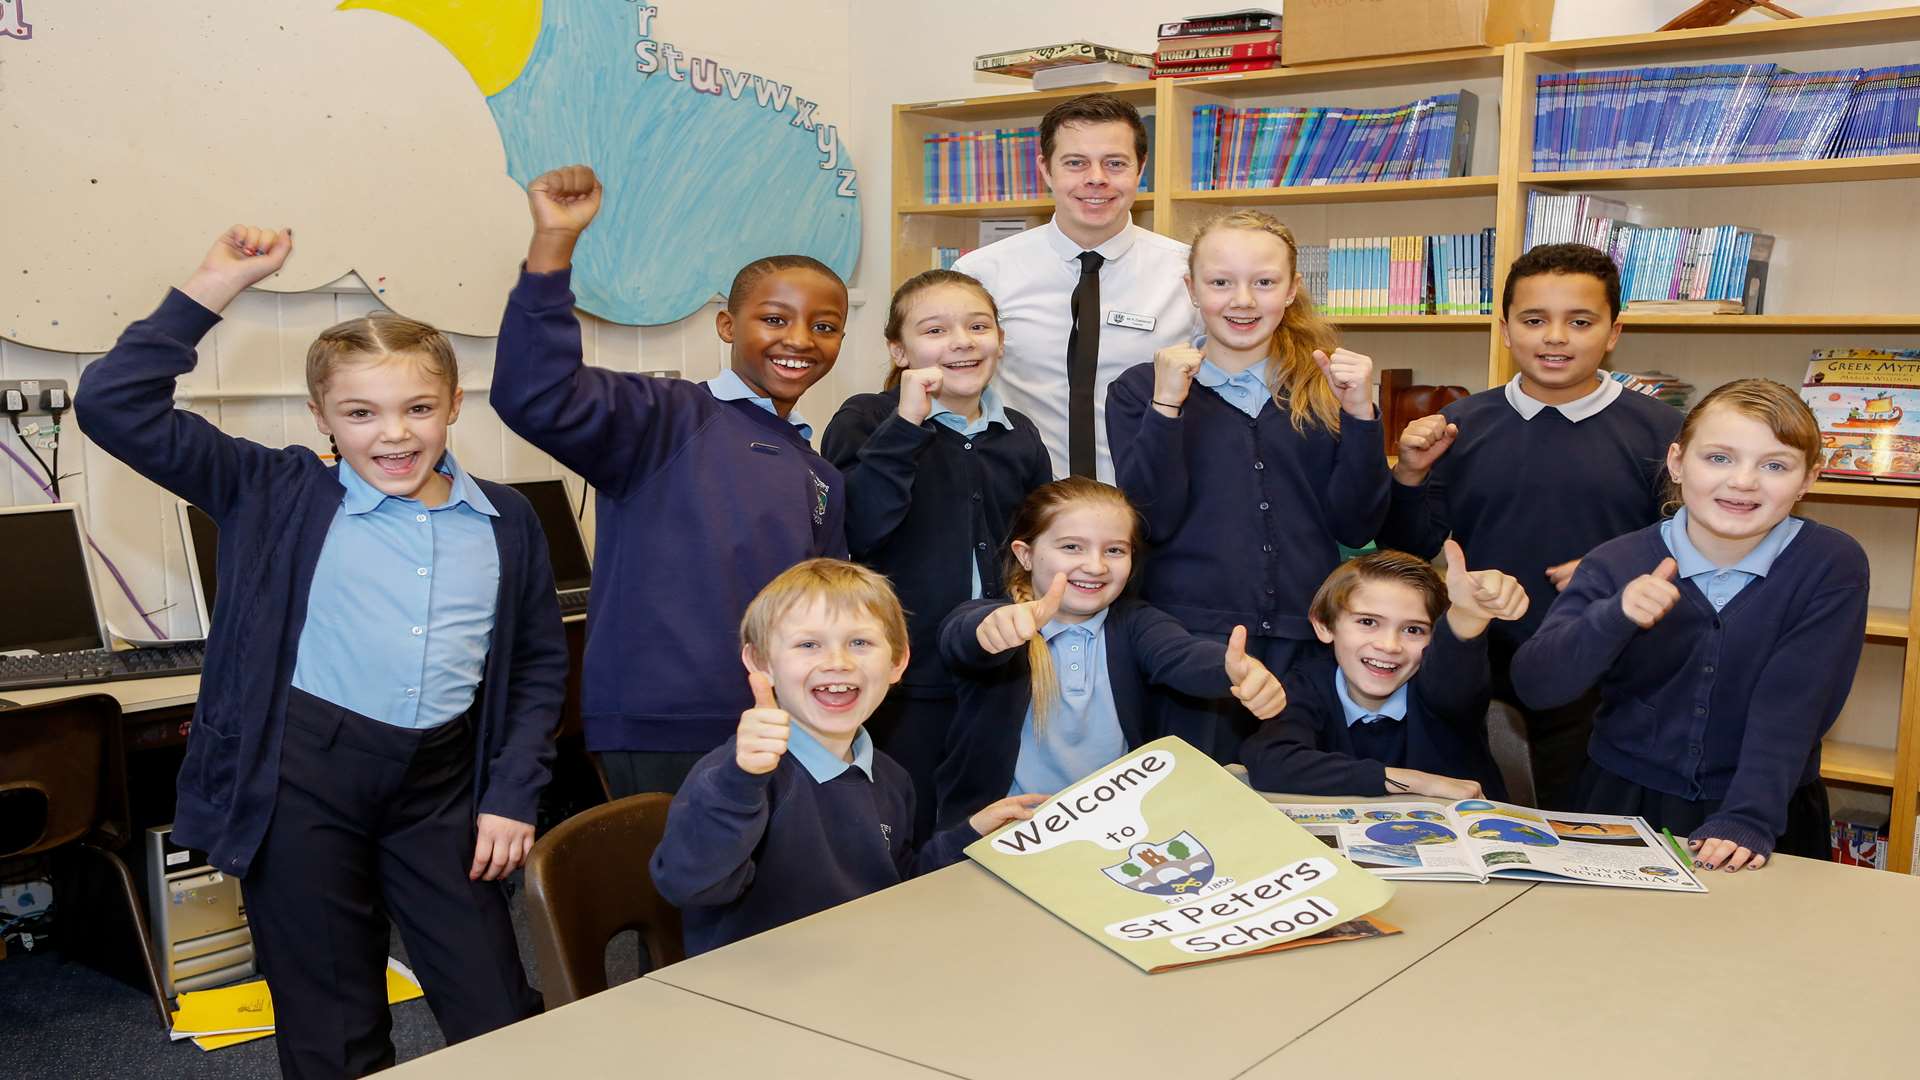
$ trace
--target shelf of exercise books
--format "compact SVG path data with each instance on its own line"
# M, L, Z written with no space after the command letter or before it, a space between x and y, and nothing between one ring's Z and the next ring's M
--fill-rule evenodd
M1896 750L1828 739L1823 741L1821 774L1823 780L1883 788L1893 788L1896 775Z
M1518 182L1524 185L1602 190L1706 188L1825 184L1920 178L1920 153L1870 157L1663 168L1640 168L1538 172L1521 172Z
M905 203L896 205L895 212L900 214L933 215L963 218L974 217L982 218L1031 216L1051 217L1054 210L1053 199L1043 198L935 204L923 203ZM1146 205L1137 208L1144 211Z
M971 98L930 101L895 106L896 117L908 115L923 118L966 122L1024 118L1036 120L1056 104L1092 92L1110 93L1142 109L1152 109L1157 93L1154 83L1143 83L1084 85L1050 90L988 95Z
M1203 204L1220 206L1286 204L1332 204L1428 200L1496 196L1499 178L1492 176L1466 176L1435 179L1259 188L1245 188L1174 192L1170 200L1176 204Z
M1735 332L1885 331L1920 330L1920 314L1771 314L1749 315L1675 314L1653 314L1634 311L1630 308L1622 314L1621 322L1631 328L1677 331Z
M1909 611L1903 609L1877 605L1870 607L1866 627L1866 638L1882 640L1907 640L1910 635Z
M1486 329L1491 323L1494 316L1481 314L1450 314L1446 315L1330 315L1325 317L1328 322L1337 327L1353 329Z

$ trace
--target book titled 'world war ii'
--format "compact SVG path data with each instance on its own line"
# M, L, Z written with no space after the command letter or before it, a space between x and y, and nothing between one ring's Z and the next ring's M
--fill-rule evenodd
M1197 750L1175 737L1146 744L1049 799L1029 821L1012 823L966 848L969 856L1072 926L1151 974L1215 959L1399 932L1396 928L1363 917L1388 902L1393 887L1331 850Z

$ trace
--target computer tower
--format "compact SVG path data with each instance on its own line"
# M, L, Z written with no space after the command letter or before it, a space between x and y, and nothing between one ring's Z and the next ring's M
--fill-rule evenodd
M154 954L166 996L230 983L257 973L240 881L208 865L205 854L173 843L170 825L147 830L149 911Z

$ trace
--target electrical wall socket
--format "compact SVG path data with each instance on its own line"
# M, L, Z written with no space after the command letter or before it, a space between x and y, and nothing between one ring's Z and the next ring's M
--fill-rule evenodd
M23 409L14 414L20 416L47 416L51 414L44 404L44 394L50 390L59 390L66 398L67 408L71 408L71 389L67 381L60 379L43 379L9 380L0 379L0 410L5 410L10 397L9 391L18 391L25 404Z

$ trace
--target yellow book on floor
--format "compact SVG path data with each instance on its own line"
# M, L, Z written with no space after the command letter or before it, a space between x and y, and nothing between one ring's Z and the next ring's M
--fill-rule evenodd
M270 993L263 979L221 988L180 994L173 1017L172 1039L192 1038L202 1050L213 1050L272 1035L274 1026L274 1010ZM387 998L390 1005L422 997L423 993L414 974L403 964L390 957L386 974Z

